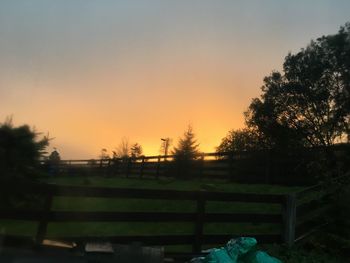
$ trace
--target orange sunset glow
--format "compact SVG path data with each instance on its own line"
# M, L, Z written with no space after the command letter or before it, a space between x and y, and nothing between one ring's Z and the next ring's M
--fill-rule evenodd
M49 149L57 148L63 159L96 158L104 147L110 152L118 145L123 137L142 145L145 155L158 155L162 138L171 137L175 143L189 124L193 126L201 151L212 153L229 130L242 128L244 124L244 113L252 98L259 96L263 78L273 70L280 70L285 56L290 52L295 52L309 43L312 38L337 31L349 18L350 3L344 0L333 6L331 1L320 1L316 8L311 1L249 1L145 1L141 3L129 1L40 1L29 0L20 5L15 1L1 1L0 6L0 122L11 115L15 124L28 124L53 138Z

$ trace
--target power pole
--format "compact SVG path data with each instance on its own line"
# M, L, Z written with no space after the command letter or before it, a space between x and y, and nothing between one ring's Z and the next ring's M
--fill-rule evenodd
M163 142L164 156L165 154L164 161L168 160L167 159L168 151L170 144L171 139L169 138L161 138L161 139Z

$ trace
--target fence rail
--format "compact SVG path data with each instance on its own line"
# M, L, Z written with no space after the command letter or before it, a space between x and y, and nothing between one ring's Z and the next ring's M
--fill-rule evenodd
M338 192L341 188L341 186L349 183L349 175L344 175L333 179L325 183L321 183L305 189L297 193L295 198L297 205L295 209L295 220L296 222L294 231L295 233L295 241L301 240L323 227L329 224L332 224L332 220L330 220L329 211L334 208L334 203L333 205L332 199Z
M46 237L48 224L55 222L153 222L189 222L194 224L194 233L184 235L151 235L145 236L133 235L129 236L117 235L106 237L79 236L73 237L60 237L59 240L70 241L108 240L114 242L142 242L148 245L176 245L185 244L192 245L194 252L200 252L204 244L223 243L234 236L226 234L206 234L203 227L208 223L251 223L255 224L265 223L281 225L283 230L289 223L287 205L288 195L231 193L196 191L153 190L145 189L124 189L89 187L46 185L27 185L27 193L41 194L45 200L41 210L0 210L0 219L25 220L39 222L35 242L40 245ZM186 213L178 212L93 212L67 211L52 211L52 203L55 196L80 197L98 197L109 198L161 200L190 200L195 202L196 206L195 211ZM278 204L285 208L278 214L259 213L222 213L208 212L206 206L210 201ZM286 230L276 234L253 234L262 243L277 242L282 242L290 239ZM23 186L19 187L8 186L0 188L5 193L16 194L16 189L24 189ZM252 233L241 232L239 236L251 236ZM9 236L5 240L14 241L17 237Z

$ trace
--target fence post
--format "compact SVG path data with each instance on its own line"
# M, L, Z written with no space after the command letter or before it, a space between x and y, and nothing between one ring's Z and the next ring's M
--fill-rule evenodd
M108 175L111 174L111 158L109 158L108 161L107 169L107 173Z
M205 191L202 190L198 192L197 204L196 217L195 234L195 238L193 246L193 252L196 253L200 253L202 248L203 233L204 223L205 209L206 201L204 197L204 195Z
M144 168L145 157L143 156L142 156L142 160L140 170L140 178L144 177L143 176L143 172Z
M131 157L128 157L126 161L127 162L126 165L126 176L128 179L130 170L131 162Z
M156 171L156 179L160 178L159 177L160 165L161 159L160 154L158 157Z
M293 245L295 240L296 219L296 193L293 193L285 195L285 200L283 204L283 222L284 220L283 229L283 240L285 244L289 247Z
M38 226L35 241L37 246L40 246L42 243L45 237L47 229L47 227L49 219L49 215L51 208L53 197L53 196L50 192L46 197L45 195L45 200L42 212L42 216Z
M204 170L204 160L205 156L203 152L201 155L200 164L200 168L199 179L201 180L203 178Z
M113 167L113 174L118 176L119 174L119 164L120 160L118 158L114 158Z

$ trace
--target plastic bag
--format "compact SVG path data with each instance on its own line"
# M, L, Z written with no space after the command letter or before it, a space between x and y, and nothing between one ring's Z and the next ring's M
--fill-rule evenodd
M192 263L283 263L276 258L272 257L265 252L256 249L257 242L255 238L249 237L241 237L236 239L231 239L224 247L211 249L209 254L205 257L196 258L191 260Z

